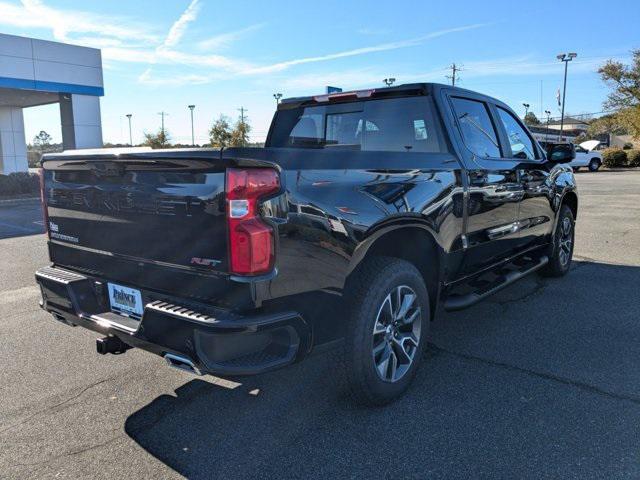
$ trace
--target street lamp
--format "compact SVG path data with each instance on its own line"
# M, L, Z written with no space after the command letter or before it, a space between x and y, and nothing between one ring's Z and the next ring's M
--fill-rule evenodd
M521 104L525 107L525 114L524 119L526 123L526 119L528 112L529 107L530 109L530 104L526 103Z
M126 114L126 116L128 119L129 128L130 146L132 146L132 131L131 122L132 114Z
M276 104L277 105L279 104L281 97L282 99L283 94L281 93L274 93L273 96L275 98Z
M563 95L562 100L561 119L561 123L559 140L562 140L563 127L564 117L565 104L566 92L566 86L567 76L568 62L572 61L576 56L577 58L577 53L562 53L557 55L557 59L565 63L564 76Z
M387 78L383 79L383 81L386 85L388 87L392 86L392 85L396 80L395 78L391 77L389 78Z
M194 123L193 112L195 108L195 105L188 105L189 110L190 108L191 120L192 140L192 146L195 146L194 127Z
M551 112L552 111L546 110L543 112L546 114L547 118L547 123L546 130L545 141L549 140L548 139L549 129L550 118Z

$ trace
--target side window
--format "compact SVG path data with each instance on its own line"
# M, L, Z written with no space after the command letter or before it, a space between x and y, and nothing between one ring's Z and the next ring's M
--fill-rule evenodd
M504 126L511 148L512 156L516 158L533 160L536 159L536 151L532 139L521 125L510 112L509 112L499 107L497 109L501 120Z
M466 146L475 154L482 157L500 158L501 155L496 133L486 106L483 102L454 97L452 99L455 114L461 129L461 133Z

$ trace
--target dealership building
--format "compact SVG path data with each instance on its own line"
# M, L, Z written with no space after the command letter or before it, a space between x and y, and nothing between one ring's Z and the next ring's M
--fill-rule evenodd
M18 171L26 171L28 167L23 114L24 108L55 103L59 103L63 149L70 149L102 147L102 134L100 104L100 97L104 95L101 50L17 36L0 34L0 173L6 174Z

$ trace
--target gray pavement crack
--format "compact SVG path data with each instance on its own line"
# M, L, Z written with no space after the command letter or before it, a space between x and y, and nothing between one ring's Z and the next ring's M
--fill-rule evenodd
M0 434L10 430L25 423L38 416L62 406L78 398L86 392L91 389L112 379L111 377L97 381L83 388L77 393L68 398L53 405L47 407L41 410L35 412L18 422L8 426L0 430Z
M106 446L110 444L119 439L125 437L121 432L120 434L110 438L103 442L91 445L50 457L40 461L27 463L16 463L8 466L8 468L23 467L30 467L48 464L49 463L58 459L72 456L77 455ZM116 429L115 431L120 429Z
M428 346L433 350L474 362L481 363L495 367L501 368L531 376L559 383L613 399L617 400L630 402L640 406L640 397L633 395L615 393L587 383L553 374L517 366L504 362L489 359L448 349L434 344L430 342Z

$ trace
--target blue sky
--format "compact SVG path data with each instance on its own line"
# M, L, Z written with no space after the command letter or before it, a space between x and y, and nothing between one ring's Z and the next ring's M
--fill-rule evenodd
M558 52L575 51L579 57L570 64L566 110L571 113L599 112L608 91L595 71L607 58L629 60L631 48L639 48L640 1L530 1L458 2L327 0L319 2L216 0L136 1L0 0L0 32L103 48L105 94L101 101L104 141L126 142L129 137L125 113L133 113L134 141L141 141L142 132L159 129L161 109L169 113L165 123L174 141L190 142L189 104L196 104L195 117L196 142L206 142L209 125L222 113L235 119L241 106L247 108L255 140L263 140L275 108L274 91L293 96L321 93L328 84L347 89L380 86L384 77L394 76L400 83L420 81L447 82L448 67L453 61L462 67L459 85L498 97L522 113L525 101L538 116L542 108L558 114L555 95L562 82L562 65L554 58ZM26 110L25 119L28 141L42 128L60 140L57 105Z

